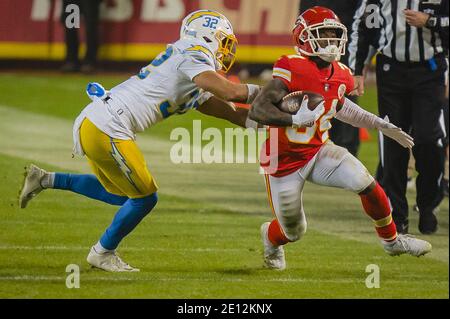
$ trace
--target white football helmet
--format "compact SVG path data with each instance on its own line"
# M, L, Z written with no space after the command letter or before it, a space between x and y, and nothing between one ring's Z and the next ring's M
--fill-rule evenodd
M214 55L216 60L216 69L225 72L229 70L235 61L236 55L237 40L233 32L232 26L228 19L225 16L218 12L210 10L199 10L191 13L183 19L180 31L180 39L190 39L194 38L203 41Z

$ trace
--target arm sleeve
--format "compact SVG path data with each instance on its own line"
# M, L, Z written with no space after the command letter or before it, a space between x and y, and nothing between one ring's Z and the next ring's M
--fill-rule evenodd
M281 56L274 65L273 70L273 74L272 74L274 79L277 78L281 80L285 83L289 90L291 89L291 85L292 75L290 68L289 59L287 56Z
M374 40L377 36L377 28L375 27L370 28L370 25L366 22L373 20L369 15L380 17L380 0L360 0L358 8L355 14L350 37L350 43L348 48L349 52L349 65L355 75L359 76L362 75L365 61L369 54L370 45L374 43ZM377 8L377 12L369 10L373 7Z
M349 124L355 127L361 127L371 129L379 129L385 121L374 114L364 110L355 103L345 97L342 108L337 112L335 118L341 121Z
M208 71L215 71L214 62L210 56L205 53L201 51L187 51L183 52L184 58L182 62L179 64L178 69L180 71L184 74L191 80L196 76L201 73Z

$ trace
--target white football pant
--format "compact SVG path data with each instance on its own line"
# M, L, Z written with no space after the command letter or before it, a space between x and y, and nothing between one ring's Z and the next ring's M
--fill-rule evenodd
M274 213L286 237L291 241L298 241L306 231L307 224L302 202L302 194L305 181L309 181L316 184L321 185L342 188L358 193L364 191L368 186L374 182L374 179L360 161L351 154L344 148L336 145L331 142L328 142L323 145L318 153L306 165L295 172L283 177L275 177L266 175L266 185ZM332 205L332 203L323 202L323 205Z

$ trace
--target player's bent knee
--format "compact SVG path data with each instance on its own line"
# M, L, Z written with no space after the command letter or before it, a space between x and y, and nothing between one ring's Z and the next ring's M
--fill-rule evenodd
M290 242L294 242L300 240L306 232L307 228L307 223L305 220L301 220L296 223L290 227L284 227L285 229L284 230L286 237Z
M348 171L352 173L347 175L347 189L353 192L358 194L362 192L367 189L370 185L372 185L375 180L365 166L357 159L352 156L348 156L345 163L348 167Z
M368 185L365 189L358 193L358 195L366 195L373 191L376 187L377 185L377 181L376 183L375 178L372 183Z
M365 172L361 172L360 174L356 174L351 189L353 192L358 194L364 191L368 188L373 184L375 180L374 179L366 169Z
M286 220L292 220L292 219L296 220L300 217L301 203L301 195L297 190L287 189L279 192L278 198L281 211Z
M130 199L133 206L141 208L138 210L140 211L145 215L146 215L154 208L157 203L158 199L157 193L156 192L144 197Z

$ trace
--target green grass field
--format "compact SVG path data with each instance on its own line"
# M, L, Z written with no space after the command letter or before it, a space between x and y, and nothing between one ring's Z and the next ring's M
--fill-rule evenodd
M438 216L441 227L436 235L426 237L433 245L433 252L421 259L409 256L391 257L383 252L370 221L363 213L358 197L348 192L307 184L304 195L305 209L308 220L308 231L302 241L285 246L288 268L285 272L273 272L262 267L262 249L259 232L260 224L271 219L263 181L256 164L172 164L168 156L173 143L169 139L170 130L179 126L191 128L193 119L202 119L202 126L224 128L229 125L222 121L205 117L194 111L186 115L173 117L138 137L138 142L160 187L160 199L156 208L121 245L119 252L127 262L142 269L140 273L112 274L90 268L85 259L91 245L96 242L113 217L117 208L63 191L46 191L33 200L26 210L20 210L16 203L24 166L32 162L49 170L77 172L90 172L84 158L72 158L71 130L73 119L88 102L84 89L87 82L98 81L109 87L123 80L126 76L117 75L89 76L61 76L57 74L2 73L0 77L0 180L0 298L449 298L448 273L449 252L448 221L448 201L443 201ZM376 134L372 132L372 140L362 145L360 158L373 173L377 163ZM67 264L78 264L81 269L81 288L66 289ZM366 289L366 267L369 263L380 266L380 289ZM360 103L374 112L376 108L375 89L370 89ZM411 210L410 231L417 236L417 214ZM414 191L409 191L410 207L414 204Z

